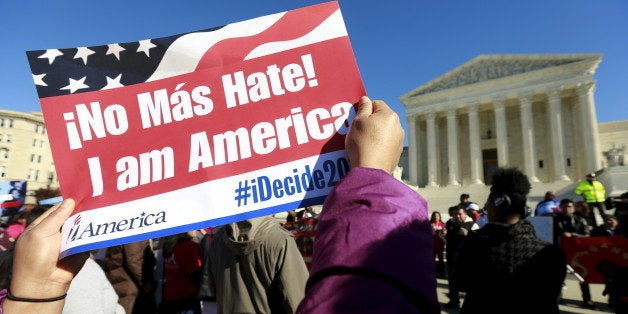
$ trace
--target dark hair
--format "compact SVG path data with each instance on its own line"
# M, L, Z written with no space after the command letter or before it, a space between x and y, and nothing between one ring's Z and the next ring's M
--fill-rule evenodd
M506 217L514 214L518 214L522 217L525 216L527 196L531 190L531 185L526 175L516 168L500 168L494 172L491 179L490 197L494 197L501 194L508 196L510 200L510 210L500 213L499 216Z
M575 204L573 200L566 198L564 200L563 198L560 202L559 206L561 207L565 204L570 203Z
M589 216L591 215L591 211L587 203L583 201L579 201L574 203L575 207L576 207L576 211L580 212L581 214L585 216ZM577 209L580 208L580 210Z
M430 218L430 222L434 222L435 220L435 216L438 214L439 217L442 222L442 216L439 211L435 211L433 212L432 213Z
M460 197L462 199L466 199L470 198L470 195L465 193L463 194L461 194Z
M448 208L448 213L450 214L454 211L458 210L461 207L457 206L452 206Z

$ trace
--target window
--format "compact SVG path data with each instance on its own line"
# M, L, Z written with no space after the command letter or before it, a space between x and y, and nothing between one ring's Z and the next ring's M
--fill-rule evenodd
M31 154L30 157L30 162L34 162L35 160L35 154Z
M4 118L0 118L0 127L4 127L4 122L5 122Z
M14 120L12 119L8 119L8 126L9 128L13 128L13 126Z
M0 178L5 178L6 176L6 167L4 166L0 166Z
M36 147L37 146L38 140L37 139L33 139L32 147Z
M35 132L39 134L45 134L45 130L44 126L40 124L36 124L35 127Z
M37 157L37 163L41 163L42 157L43 156L39 155Z
M9 158L9 150L5 148L0 148L0 159L5 160Z
M42 140L40 140L39 145L40 148L43 148L44 146L44 141Z
M29 169L27 177L27 180L36 180L36 175L37 171L34 169Z

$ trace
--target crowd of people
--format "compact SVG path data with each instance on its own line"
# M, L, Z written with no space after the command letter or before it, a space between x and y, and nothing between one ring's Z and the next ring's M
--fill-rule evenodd
M513 168L500 168L492 176L490 194L482 207L466 194L461 195L458 205L448 208L450 220L444 221L436 210L429 217L426 199L390 175L398 163L402 149L403 131L398 117L384 102L362 97L345 141L351 169L329 194L319 215L310 208L288 212L287 221L310 219L316 215L316 236L308 269L293 234L271 216L254 218L200 231L182 233L151 241L141 241L73 255L60 259L61 226L74 210L74 200L67 199L51 208L32 209L25 218L24 230L12 247L3 253L0 262L0 313L274 313L439 313L441 309L436 296L436 276L449 280L449 308L462 307L461 313L557 313L561 290L566 274L566 255L560 248L537 237L533 225L525 218L532 214L527 205L531 185L523 173ZM589 224L586 217L596 217L583 208L605 205L597 198L589 198L587 193L599 193L599 185L590 182L591 187L579 187L576 192L583 195L584 202L578 206L571 200L556 201L552 193L546 194L546 209L535 209L536 214L553 216L556 241L566 237L625 234L625 207L617 206L616 218L601 210L605 224L601 226ZM624 194L619 204L628 206L628 194Z
M541 303L547 305L542 312L558 312L557 304L563 304L562 287L566 273L567 260L560 244L564 238L598 236L628 236L628 192L621 195L617 202L606 198L603 184L596 180L596 173L587 174L585 180L577 185L574 194L582 196L582 200L576 201L566 198L559 201L553 191L548 191L533 211L527 206L527 196L531 188L526 176L515 169L500 169L493 174L490 194L482 210L478 204L471 202L468 194L460 194L460 202L448 209L450 219L443 223L440 212L432 212L430 222L432 227L437 278L448 278L449 301L444 308L461 308L460 291L465 291L463 312L474 313L480 310L487 313L499 303L505 305L513 300L493 288L503 285L504 277L509 279L521 298L529 293L524 290L535 291L536 299L541 295L551 297ZM553 233L553 241L543 241L536 236L534 227L525 218L530 216L549 217ZM581 307L595 309L588 282L581 282L582 301ZM612 308L618 306L616 297L607 286L608 302ZM598 208L599 217L595 215L591 208ZM615 215L609 215L608 210L615 208ZM539 289L547 289L542 294Z

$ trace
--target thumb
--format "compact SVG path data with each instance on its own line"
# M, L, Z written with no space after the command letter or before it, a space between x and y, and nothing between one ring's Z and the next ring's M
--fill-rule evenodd
M370 116L373 112L373 104L370 98L366 96L362 96L360 99L358 106L357 116Z

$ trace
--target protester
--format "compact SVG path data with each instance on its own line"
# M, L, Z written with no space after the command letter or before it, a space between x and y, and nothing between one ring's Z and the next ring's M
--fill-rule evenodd
M625 236L623 237L628 237L628 191L620 195L620 201L615 203L615 211L614 216L617 217L619 223L618 230L618 234Z
M578 216L586 220L589 230L589 231L593 230L596 225L596 223L595 218L593 213L590 209L587 203L583 201L579 201L574 203L575 209L574 215Z
M527 177L515 168L506 169L502 168L493 173L489 197L485 206L490 223L475 233L471 233L462 244L458 256L458 287L466 293L461 313L503 313L506 308L508 313L559 313L557 301L566 272L565 254L557 247L538 238L531 223L525 219L527 212L526 200L531 187Z
M590 236L590 230L585 219L574 214L575 212L575 205L573 201L569 199L563 199L560 203L562 214L554 217L554 239L555 243L560 243L561 238L566 237L586 237ZM591 299L590 288L587 283L580 283L583 301L582 303L582 307L592 309L596 308L594 303Z
M148 241L139 241L131 243L109 247L103 262L103 269L119 297L119 302L124 308L126 313L147 313L155 310L154 298L151 298L154 292L153 271L156 262L151 248Z
M480 212L480 208L477 204L473 203L470 203L466 206L465 210L467 211L468 218L469 217L476 223L481 216Z
M201 302L202 314L214 314L218 312L215 294L209 287L209 276L211 275L208 269L205 268L210 266L209 265L207 258L210 248L214 241L215 234L219 229L215 227L210 227L206 232L200 243L201 255L201 266L199 287L199 291L198 295Z
M302 218L312 218L316 216L316 214L312 206L306 206L304 210L303 211Z
M534 216L554 216L560 213L560 208L559 203L553 191L547 191L544 196L544 200L538 203L536 207L534 212Z
M399 161L403 140L403 132L397 115L383 102L362 97L359 108L346 139L346 147L352 168L327 197L319 225L314 251L312 271L308 280L305 298L298 308L297 313L438 313L432 251L431 234L427 213L426 200L389 174ZM58 261L61 238L60 228L74 208L74 200L66 199L27 229L17 242L14 280L11 285L11 294L29 301L4 300L5 313L28 312L60 313L64 302L63 298L73 277L84 263L87 256L81 253ZM35 299L44 299L51 302L31 302Z
M444 278L446 273L446 267L444 258L445 242L445 237L446 231L444 222L442 221L440 212L434 211L431 215L430 220L430 224L432 228L432 236L434 244L434 255L436 262L436 276L439 278Z
M458 205L456 206L466 209L468 205L472 203L470 200L470 195L465 193L464 193L460 195L459 200L460 201Z
M592 215L594 215L594 208L597 208L600 215L603 221L606 215L605 210L604 204L606 196L605 186L600 182L596 180L596 173L590 173L586 175L586 180L577 185L574 191L575 194L582 196L584 201L588 204L591 211Z
M436 297L436 282L434 270L433 248L426 201L418 194L390 174L398 163L402 151L403 131L397 115L383 101L374 101L362 96L359 104L358 111L347 136L345 145L352 168L326 198L319 220L312 261L312 267L304 299L298 309L298 313L440 313Z
M289 210L288 212L287 210L286 222L293 222L297 221L297 212L294 210Z
M447 226L446 235L446 243L447 251L446 251L448 275L448 281L449 291L448 296L450 300L445 306L445 308L460 308L460 296L457 284L457 276L459 275L458 266L460 265L457 259L458 251L467 235L472 231L478 230L479 226L468 217L464 208L460 207L456 207L452 210L454 221L455 222Z
M610 215L608 215L605 220L605 221L604 225L597 227L591 231L591 236L608 236L619 235L619 227L618 229L619 223L618 218L614 216Z
M200 300L197 297L199 290L201 271L201 254L200 245L192 240L197 231L189 231L191 232L176 234L168 237L163 246L164 274L163 297L159 313L168 314L184 313L195 314L201 314Z
M27 215L28 217L28 212L22 211L12 217L5 231L6 235L9 237L9 241L15 241L21 234L25 230Z
M293 313L303 298L308 272L292 234L281 227L272 216L264 216L234 223L218 228L204 260L202 279L207 281L200 284L209 287L209 296L215 296L218 307L218 313Z

